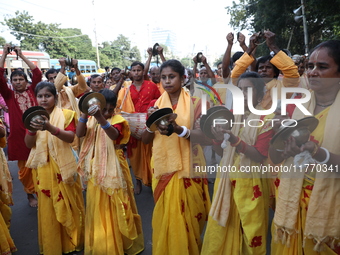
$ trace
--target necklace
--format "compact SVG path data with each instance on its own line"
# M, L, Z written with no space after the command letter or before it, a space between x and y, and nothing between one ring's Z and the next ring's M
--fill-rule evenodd
M316 103L316 105L324 108L331 106L334 102L331 103L326 105Z

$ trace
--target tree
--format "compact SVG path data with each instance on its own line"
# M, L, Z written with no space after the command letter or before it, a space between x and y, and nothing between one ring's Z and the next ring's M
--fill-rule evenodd
M194 63L192 58L187 56L187 57L181 59L180 61L185 68L192 68L194 64Z
M78 59L87 59L97 61L97 55L95 47L92 46L92 42L88 35L83 35L80 29L76 28L68 28L64 29L59 27L61 25L55 23L47 24L40 22L34 23L34 19L25 11L21 12L17 11L15 13L16 17L10 18L5 18L1 24L8 26L15 38L20 41L21 49L37 51L37 50L46 51L52 59L69 56ZM120 35L114 42L104 42L99 48L100 66L116 66L122 68L129 65L134 61L142 59L140 53L136 46L131 48L130 42L127 37Z
M131 48L131 44L128 38L121 34L117 37L117 39L112 42L103 42L101 47L99 47L99 49L100 53L106 55L110 61L110 64L106 64L106 66L109 66L118 67L122 69L126 67L126 66L130 66L132 62L141 60L141 57L140 52L136 46L135 46Z
M22 49L35 51L38 50L46 51L52 58L57 58L69 56L80 59L85 59L96 60L95 51L91 41L88 35L80 36L82 33L80 29L73 28L63 29L59 28L60 24L46 24L42 22L34 23L34 18L25 11L21 12L15 11L16 17L12 18L5 18L2 24L7 26L12 30L11 35L12 33L19 42ZM63 37L78 36L80 37L66 38Z
M294 54L304 54L304 40L303 23L295 23L293 11L301 5L300 0L241 0L238 4L233 2L232 6L226 8L229 15L231 15L230 24L233 28L241 30L245 28L254 32L264 29L269 29L277 35L277 45L282 48L287 48L290 36L292 38L289 50ZM340 37L340 0L330 1L332 0L325 0L321 1L317 0L305 0L305 10L308 30L309 46L310 50L323 40L332 39L336 39ZM270 53L266 45L261 45L256 52L257 56Z
M6 44L6 39L5 38L0 36L0 46L2 46Z

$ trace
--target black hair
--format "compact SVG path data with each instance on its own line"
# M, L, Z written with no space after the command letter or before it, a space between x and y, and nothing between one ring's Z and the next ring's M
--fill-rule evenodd
M99 91L99 93L101 93L105 98L107 104L110 104L114 106L115 108L116 106L117 100L117 96L115 92L109 89L106 88Z
M262 99L264 95L264 92L266 84L265 82L260 75L256 72L250 71L251 72L246 72L244 73L238 78L237 85L239 84L240 80L245 79L246 79L250 80L254 87L256 91L257 95L259 99Z
M103 77L101 75L97 74L92 74L89 78L88 80L90 84L93 78L94 79L98 77L101 77L103 82Z
M180 61L173 59L169 60L165 61L167 62L163 62L160 68L160 74L164 68L169 67L175 72L179 74L180 77L183 77L185 73L185 69L183 65L182 65Z
M273 57L269 55L267 56L263 56L258 59L256 63L256 71L258 71L259 65L260 63L264 63L268 61L270 62L270 61L272 58ZM280 72L280 71L276 66L271 63L270 63L273 67L274 73L274 78L277 78L279 76Z
M49 74L58 73L58 70L53 68L49 69L45 74L45 76L48 80L48 76Z
M234 63L244 54L242 53L244 52L239 51L235 52L231 58L231 59L229 67L231 71L233 68Z
M11 82L13 80L11 79L15 76L19 76L24 77L25 81L28 82L27 75L27 74L22 71L16 70L12 72L10 78Z
M218 67L218 66L222 64L222 62L218 62L216 66Z
M53 83L45 81L43 81L38 83L35 89L35 96L37 96L38 92L42 89L47 88L49 92L51 92L56 99L57 97L57 93L55 85Z
M121 70L120 68L116 67L115 67L111 69L111 74L114 70L118 70L119 73Z
M138 61L136 61L132 63L131 66L131 70L133 66L135 66L140 65L144 71L144 64Z
M231 58L232 62L233 63L235 63L244 53L242 51L239 51L235 52Z
M318 45L310 52L309 56L315 51L322 48L326 48L328 52L328 56L331 57L338 66L338 72L340 72L340 40L330 40L322 42Z

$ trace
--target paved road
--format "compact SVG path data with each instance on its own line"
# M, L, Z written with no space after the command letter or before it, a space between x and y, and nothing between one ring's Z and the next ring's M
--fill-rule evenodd
M15 254L18 255L34 255L39 254L37 224L37 209L29 207L28 202L21 183L18 179L17 169L17 161L10 161L9 166L13 179L13 194L14 206L12 206L11 233L13 239L18 250ZM151 222L154 203L151 188L143 186L143 189L140 195L136 195L136 201L139 213L142 219L145 244L145 250L140 254L145 255L152 255L152 235ZM211 192L213 184L209 184ZM82 252L73 254L83 254Z
M11 235L18 250L14 255L34 255L39 254L39 250L37 236L38 238L37 223L37 209L29 207L27 198L21 183L18 179L17 169L17 161L10 161L9 166L13 179L13 194L14 206L12 206ZM154 205L151 188L147 187L143 187L142 193L136 197L136 201L139 212L142 218L143 227L145 243L145 250L140 254L145 255L151 255L152 251L151 242L152 236L151 225L152 213ZM83 252L73 254L83 254Z
M29 207L28 202L21 183L18 179L17 171L18 170L16 161L10 161L9 166L13 179L13 195L14 205L12 208L11 234L18 250L14 255L39 255L39 250L37 238L38 236L37 227L37 220L36 211L37 209ZM145 249L140 255L152 255L152 232L151 223L154 204L151 188L143 186L143 189L140 195L135 196L139 213L142 219L145 245ZM268 251L267 254L270 254L270 234L268 234L268 240L267 247ZM213 183L209 182L209 190L212 197ZM215 165L216 161L212 162L208 160L208 165ZM82 251L77 253L73 253L72 255L83 255ZM270 219L271 221L274 212L270 211ZM215 175L211 175L210 181L212 181ZM207 159L209 159L211 155L207 153ZM219 162L220 158L217 156L216 160Z

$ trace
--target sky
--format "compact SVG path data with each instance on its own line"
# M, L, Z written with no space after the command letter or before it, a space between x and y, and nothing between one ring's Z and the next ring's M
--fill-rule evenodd
M55 1L37 0L0 0L0 21L3 21L4 17L15 17L15 11L27 11L34 19L34 23L40 21L46 23L59 23L61 28L80 28L83 34L88 34L95 46L96 37L98 44L107 41L114 41L120 33L129 38L132 47L137 45L143 57L147 48L153 46L151 39L151 31L155 28L169 29L176 33L177 40L178 56L183 57L187 55L194 57L200 50L212 62L224 53L227 45L226 36L229 32L238 33L229 27L230 18L225 7L232 4L232 0L173 0L169 1L143 0L116 1L98 0L59 0ZM8 41L15 42L15 38L11 35L7 26L0 25L1 35ZM236 42L233 47L233 51L242 50ZM248 39L250 34L248 31L242 31Z

